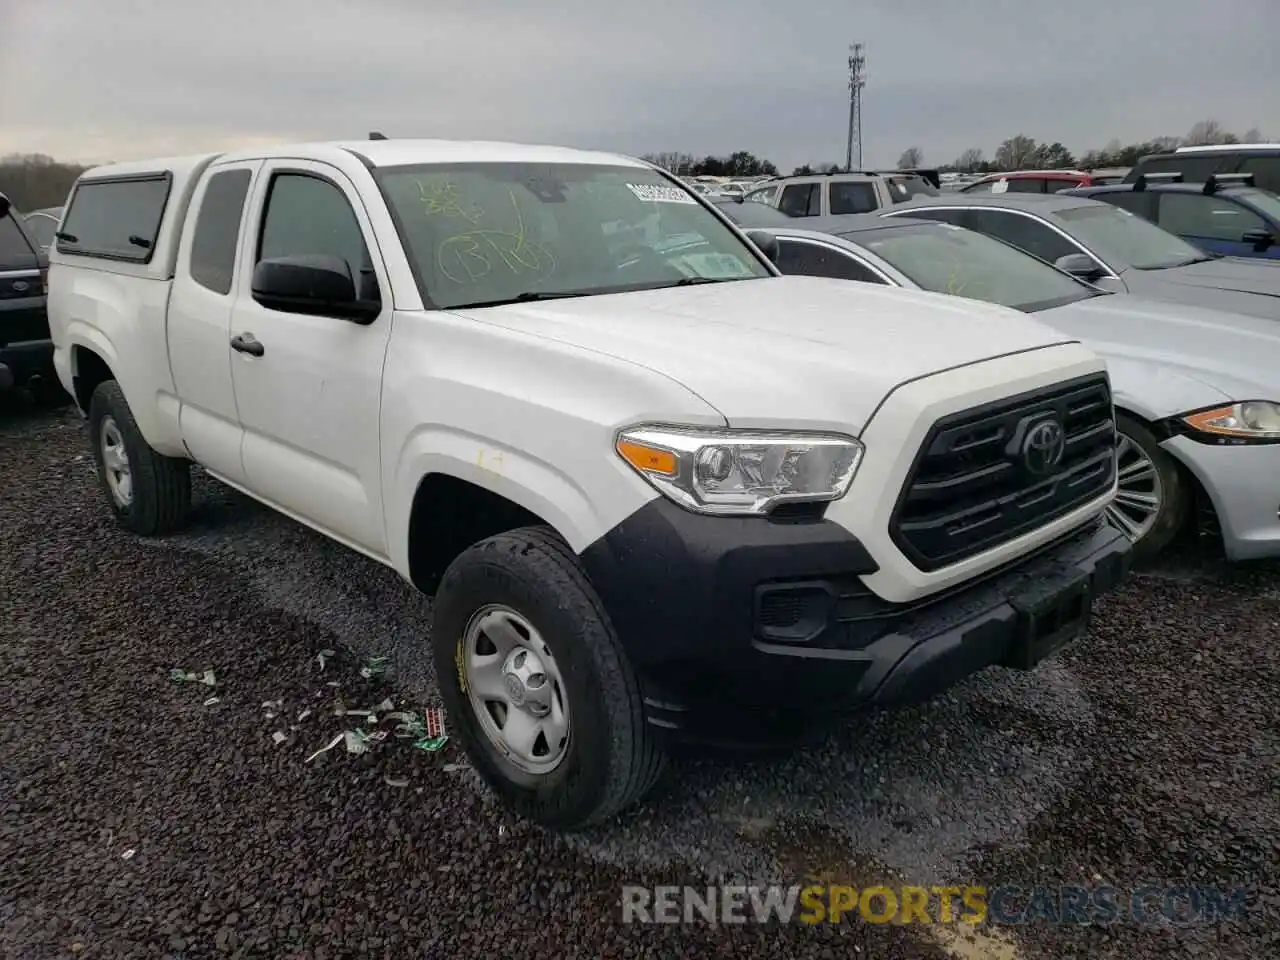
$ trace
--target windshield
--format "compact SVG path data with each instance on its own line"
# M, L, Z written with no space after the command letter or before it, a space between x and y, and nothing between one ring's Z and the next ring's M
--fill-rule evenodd
M665 287L685 283L735 281L773 275L728 226L698 202L686 189L647 168L585 164L474 163L383 168L376 174L427 302L444 309L562 296L581 296Z
M1234 195L1246 201L1272 219L1280 221L1280 196L1261 190L1242 190Z
M842 236L873 252L925 290L989 302L1028 312L1034 312L1099 295L1097 291L1035 258L991 237L950 224L889 227L881 230L846 233Z
M749 229L776 227L793 227L797 224L795 219L774 208L761 203L751 202L722 201L716 204L722 213L735 223L744 228Z
M1110 264L1113 269L1131 267L1141 270L1169 268L1212 259L1204 252L1139 216L1109 204L1098 203L1055 211L1052 215L1066 226L1068 232Z
M935 197L940 195L938 190L925 178L917 176L888 177L891 196L895 203L905 202L916 197Z

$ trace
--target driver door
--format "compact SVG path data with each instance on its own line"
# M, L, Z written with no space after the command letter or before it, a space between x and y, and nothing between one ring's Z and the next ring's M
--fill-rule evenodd
M382 374L392 323L391 303L385 301L380 315L370 323L268 309L254 300L250 284L254 268L262 259L322 253L345 260L363 298L376 299L390 287L365 208L353 183L337 168L311 161L269 161L257 181L250 217L252 233L244 247L239 289L230 323L232 373L236 405L243 432L242 458L246 487L256 496L323 529L337 539L382 560L387 552L381 480L380 413Z

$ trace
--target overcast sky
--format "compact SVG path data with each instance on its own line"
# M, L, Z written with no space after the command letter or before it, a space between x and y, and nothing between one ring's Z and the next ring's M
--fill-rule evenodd
M38 152L69 160L131 159L279 141L363 137L372 129L394 135L546 142L635 153L667 150L725 153L745 148L788 169L803 162L844 161L847 118L847 45L860 39L868 57L862 142L866 166L892 165L905 147L921 146L926 162L945 163L970 146L992 155L1001 140L1019 133L1084 149L1186 132L1195 121L1212 117L1239 134L1254 126L1280 140L1280 0L801 0L555 0L0 0L0 153Z

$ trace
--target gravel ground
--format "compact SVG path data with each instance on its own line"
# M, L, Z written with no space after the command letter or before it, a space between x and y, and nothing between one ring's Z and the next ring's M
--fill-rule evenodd
M425 654L430 605L390 572L201 477L192 529L156 543L117 532L103 505L76 412L35 410L9 400L0 407L0 671L0 805L0 956L389 956L730 956L1019 957L1188 955L1262 957L1280 950L1280 727L1276 697L1280 603L1280 566L1229 568L1203 555L1178 558L1101 605L1091 635L1064 657L1029 675L991 671L922 708L880 715L792 758L747 764L707 759L677 763L644 807L593 833L561 839L505 816L452 747L430 754L391 739L363 757L336 750L305 760L353 722L333 715L335 697L353 709L391 698L408 710L433 702L432 670ZM618 918L622 884L786 882L814 875L857 882L880 878L920 884L1247 884L1260 893L1242 920L1223 925L1071 927L1039 923L958 942L947 928L623 926ZM217 687L171 681L169 669L215 670ZM388 675L364 679L359 668L370 656L388 657ZM322 672L316 654L337 650Z

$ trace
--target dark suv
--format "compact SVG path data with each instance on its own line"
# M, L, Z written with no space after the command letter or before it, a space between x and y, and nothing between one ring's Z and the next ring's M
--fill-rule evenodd
M1141 174L1133 183L1075 189L1068 193L1104 201L1138 215L1208 252L1226 256L1267 258L1280 261L1280 196L1254 187L1254 174L1210 174L1204 184L1184 184L1181 172Z
M1237 173L1253 173L1257 188L1280 194L1280 143L1262 143L1180 147L1172 153L1143 156L1126 176L1125 183L1135 182L1140 175L1181 172L1184 181L1202 183L1212 174Z
M0 193L0 391L24 384L38 376L52 383L54 374L52 363L53 350L46 310L47 257L27 233L22 218L4 195Z

